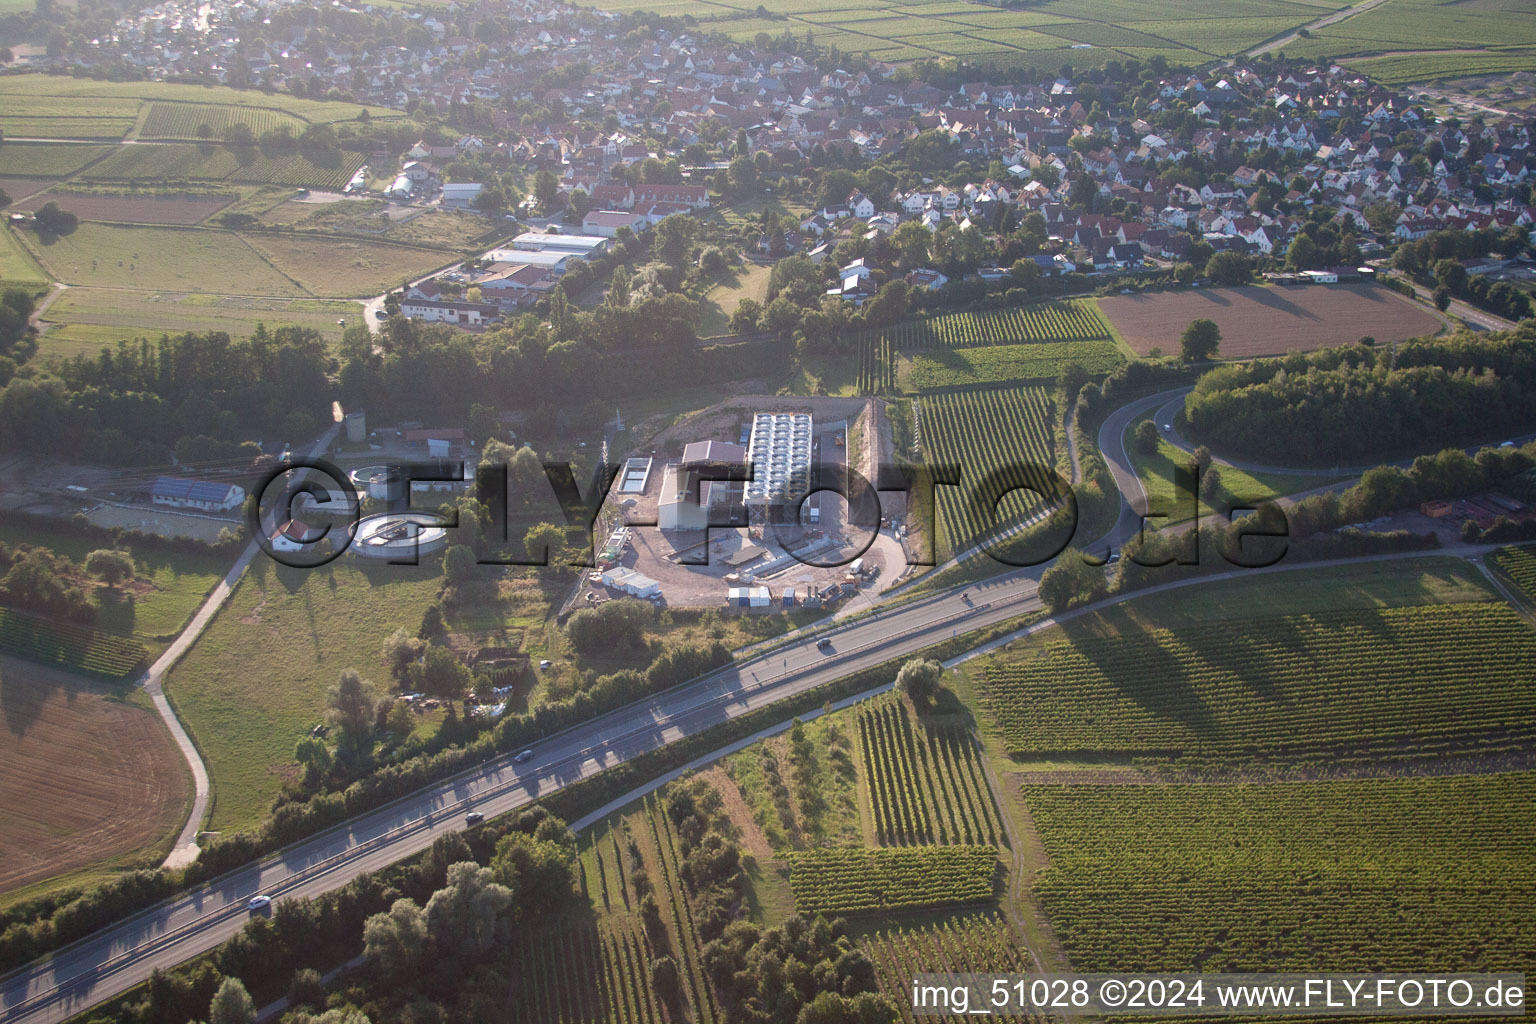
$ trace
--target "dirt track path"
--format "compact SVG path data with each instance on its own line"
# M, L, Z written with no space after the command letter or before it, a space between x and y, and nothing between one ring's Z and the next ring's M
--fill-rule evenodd
M1247 51L1242 55L1248 57L1256 57L1268 52L1281 48L1299 39L1299 33L1303 30L1310 32L1335 24L1388 2L1388 0L1365 0L1365 2L1354 5L1298 27Z

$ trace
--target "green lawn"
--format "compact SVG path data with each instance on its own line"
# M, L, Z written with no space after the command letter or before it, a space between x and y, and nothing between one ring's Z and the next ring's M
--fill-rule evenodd
M1167 512L1169 518L1152 520L1152 526L1161 526L1186 522L1192 517L1193 508L1189 494L1177 495L1175 485L1175 471L1193 464L1193 457L1159 437L1157 455L1143 455L1135 443L1135 432L1138 425L1153 418L1148 414L1132 422L1126 430L1125 445L1148 493L1150 510ZM1218 465L1222 491L1213 506L1202 501L1199 507L1201 515L1221 514L1234 505L1249 504L1319 487L1344 479L1302 474L1250 473L1226 465Z
M733 333L729 323L730 318L743 298L752 298L760 302L764 299L772 267L751 263L745 263L729 271L722 279L708 289L701 300L701 324L699 333L701 337L711 337Z
M297 296L305 294L302 288L276 270L235 233L215 230L133 227L84 222L69 235L40 237L29 230L23 239L45 268L57 279L73 285L200 292L219 291L231 294Z
M262 823L283 782L294 771L293 752L296 742L324 717L326 692L345 668L354 668L387 691L390 682L380 657L382 642L396 627L418 628L424 607L435 599L440 581L436 566L362 565L348 557L316 570L290 569L259 557L210 627L169 675L165 688L208 761L215 797L209 828L224 831L251 829Z

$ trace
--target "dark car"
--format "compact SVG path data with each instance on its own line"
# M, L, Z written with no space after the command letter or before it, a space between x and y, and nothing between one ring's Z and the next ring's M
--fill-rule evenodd
M832 642L830 638L824 637L817 640L817 647L822 650L832 650Z
M485 819L484 814L478 811L471 811L465 814L466 825L478 825L484 822Z

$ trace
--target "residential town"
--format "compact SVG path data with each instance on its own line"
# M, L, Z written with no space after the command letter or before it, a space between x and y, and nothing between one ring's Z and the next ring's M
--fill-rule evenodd
M1005 281L1021 258L1044 275L1132 272L1189 265L1180 282L1198 278L1211 254L1229 251L1290 271L1353 270L1388 246L1446 230L1510 236L1493 253L1489 242L1467 254L1469 272L1494 280L1528 275L1518 256L1530 227L1531 130L1522 118L1489 116L1470 122L1438 118L1412 96L1376 85L1341 67L1259 61L1190 74L1153 61L1027 81L946 83L946 73L845 59L836 67L812 44L761 35L751 44L694 29L680 19L637 19L545 0L448 6L435 13L340 6L318 17L302 4L195 2L160 4L119 20L115 36L90 53L32 58L49 68L98 71L114 65L154 79L199 79L405 109L412 117L374 132L369 174L389 199L492 211L504 208L577 239L518 243L514 253L487 253L467 286L480 287L480 300L453 311L419 304L442 299L432 283L412 292L410 314L474 324L545 297L572 259L588 259L602 240L641 233L673 214L695 215L767 194L811 211L742 247L767 259L800 252L825 269L829 293L859 304L874 294L896 257L888 242L906 222L980 237L963 245L931 245L927 261L901 261L908 286L934 291L965 275ZM1303 232L1310 238L1298 257L1290 247Z

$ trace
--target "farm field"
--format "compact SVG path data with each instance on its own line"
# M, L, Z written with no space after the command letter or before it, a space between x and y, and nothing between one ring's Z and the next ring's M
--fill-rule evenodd
M1177 354L1181 332L1195 319L1209 318L1221 329L1220 358L1245 358L1349 344L1368 334L1382 344L1437 333L1444 324L1433 312L1382 286L1363 284L1194 289L1126 296L1120 295L1099 299L1100 309L1135 353L1144 357L1159 348L1164 354Z
M71 674L0 656L0 804L6 808L6 827L0 830L0 893L30 887L28 895L40 895L43 889L98 880L142 857L157 861L179 826L191 789L182 758L154 711L111 696L108 690ZM49 879L57 880L45 888L37 884Z
M226 296L197 292L137 291L90 287L65 290L47 310L47 320L56 322L39 339L38 357L44 362L52 358L68 359L79 353L95 356L103 345L114 346L118 340L142 337L158 338L162 333L223 331L234 337L247 337L260 322L272 328L297 324L320 332L330 344L338 343L344 328L336 320L357 318L363 312L359 303L343 300L274 297Z
M1004 831L981 766L977 744L968 729L958 725L932 725L909 714L906 703L894 698L878 698L857 706L857 723L863 773L877 840L885 845L934 844L1000 844Z
M1179 494L1175 479L1176 474L1194 464L1192 456L1159 437L1157 453L1150 455L1141 454L1135 443L1135 432L1140 423L1151 419L1150 414L1138 418L1127 426L1124 442L1149 497L1149 508L1164 512L1168 516L1150 524L1153 528L1190 521L1195 511L1189 493ZM1222 486L1213 503L1200 500L1199 515L1215 514L1226 515L1232 507L1241 507L1326 485L1335 479L1313 475L1292 475L1277 473L1252 473L1226 465L1216 465Z
M532 1023L561 1019L580 1023L626 1020L639 1024L667 1020L649 983L651 961L664 952L676 960L681 976L682 1001L689 1020L718 1023L720 1010L705 974L700 956L703 944L684 888L679 838L663 803L672 789L667 786L579 835L581 884L590 901L594 920L579 916L564 929L573 938L596 931L605 938L589 972L544 971L533 1006L519 1006L512 1019ZM637 872L644 873L660 910L665 950L646 937L639 910L644 891L636 886Z
M1125 362L1115 344L1106 340L1055 342L963 348L935 349L897 358L897 380L905 389L922 391L929 389L1011 381L1052 381L1070 365L1076 363L1095 376L1109 373Z
M91 161L102 157L113 151L113 147L104 145L59 144L55 145L8 142L0 146L0 175L14 175L30 177L63 177L74 173ZM14 198L18 195L16 190L0 182Z
M1022 793L1050 861L1034 889L1075 970L1185 970L1197 963L1212 971L1302 971L1321 961L1343 971L1493 970L1536 957L1536 819L1528 812L1536 796L1536 775L1528 771L1460 776L1242 784L1078 785L1025 784Z
M211 180L340 189L364 162L363 154L341 151L332 163L316 164L300 153L267 153L260 149L238 150L214 143L148 143L124 147L84 171L82 177L89 180L147 182Z
M227 206L238 197L232 194L192 195L117 195L94 192L83 193L48 190L34 195L13 205L14 210L33 212L49 201L57 201L62 208L84 220L186 226L197 224Z
M243 236L245 242L280 271L298 282L312 294L339 297L368 297L398 285L403 279L415 277L456 260L456 253L393 245L382 242L312 236L255 233Z
M1017 308L945 314L929 318L908 321L888 328L870 329L855 333L855 341L864 342L887 336L895 349L904 352L997 345L1012 346L1027 342L1110 340L1113 336L1090 301L1066 300L1031 304Z
M1368 57L1374 55L1401 56L1420 63L1416 71L1405 60L1389 66L1396 83L1459 75L1536 70L1536 13L1527 5L1507 0L1390 0L1382 5L1315 32L1312 37L1286 45L1286 54L1304 58ZM1366 71L1363 60L1350 65Z
M1505 547L1496 552L1492 560L1497 569L1510 579L1518 592L1530 607L1536 608L1536 548L1526 546L1522 547Z
M15 232L8 226L0 226L0 287L18 284L41 288L47 285L49 276L32 256Z
M321 123L355 119L364 106L353 103L309 100L290 95L222 87L149 82L119 82L37 74L6 76L0 83L0 108L21 109L36 117L65 116L87 110L99 115L108 114L134 119L145 101L233 106L254 110L278 110L308 122ZM382 107L368 106L371 117L399 116L401 112ZM78 103L84 97L89 103Z
M4 190L14 202L25 198L56 185L60 179L50 178L35 178L7 177L0 180L0 190Z
M42 237L28 231L23 238L53 278L74 285L162 290L206 291L214 288L232 293L300 296L304 289L278 272L235 233L212 230L114 226L86 221L69 235Z
M0 132L8 138L78 139L87 140L119 140L133 127L133 116L114 117L82 114L86 107L72 107L72 111L46 116L38 116L34 110L24 114L0 113Z
M1079 67L1160 54L1177 63L1192 64L1243 50L1346 5L1343 1L1259 3L1254 0L1220 3L1209 0L1165 0L1153 6L1118 0L1081 3L1052 0L1023 11L1006 11L946 0L906 3L883 0L838 0L820 7L806 0L776 0L761 7L746 0L706 0L704 4L643 3L638 0L600 0L590 5L612 11L654 10L664 14L692 14L706 27L748 41L758 33L803 35L810 30L818 44L889 61L959 55L1004 66L1026 65L1053 71L1065 61ZM775 18L754 16L763 8Z
M305 122L299 118L279 110L194 103L156 102L146 104L134 136L140 139L221 140L227 131L237 125L246 125L258 139L265 132L287 128L296 136L304 130Z
M961 486L937 488L937 527L939 555L946 557L987 533L1017 525L1041 510L1042 499L1025 491L1004 495L994 514L979 492L986 478L997 473L995 489L1031 485L1050 495L1055 485L1054 419L1058 415L1048 389L1037 387L1000 387L938 393L914 399L919 443L930 466L957 465L961 468ZM986 515L977 505L987 505Z
M880 990L894 998L904 1024L916 1024L933 1018L913 1016L910 998L902 998L909 991L914 976L941 964L948 970L971 973L1020 974L1033 973L1034 965L1029 953L1017 940L1005 920L998 913L963 915L933 924L875 930L860 937L859 946L876 966ZM995 1016L992 1020L1035 1020L1044 1018Z
M906 322L889 328L864 330L851 336L858 352L857 387L864 393L930 389L1003 382L1053 379L1063 368L1076 361L1091 373L1109 373L1123 361L1108 326L1090 301L1068 300L1029 304L1018 308L945 314Z
M786 736L769 738L725 759L717 788L735 791L765 843L764 856L810 847L857 845L863 841L854 722L844 713L806 722Z
M360 566L351 558L314 571L291 569L260 559L248 570L224 609L167 677L165 687L208 762L216 799L208 828L232 832L261 824L285 777L297 771L293 758L294 745L324 714L326 692L343 669L352 667L387 691L389 680L379 654L384 639L398 626L419 624L423 608L435 599L440 576L436 566ZM252 675L252 664L283 664L283 672Z
M1437 53L1433 51L1404 53L1387 56L1345 59L1342 63L1351 69L1389 86L1401 86L1410 83L1460 79L1470 75L1506 75L1523 71L1536 71L1536 46L1517 46L1513 47L1491 47L1481 52L1461 52Z
M383 241L442 248L462 248L492 232L506 233L506 222L467 211L433 208L411 211L412 215L405 219L384 216L389 207L382 201L371 199L348 199L327 203L290 200L278 203L260 214L262 223L290 225L298 229L376 237Z
M1448 755L1497 756L1528 748L1536 734L1536 685L1525 668L1536 653L1536 637L1525 620L1501 602L1480 602L1290 615L1249 621L1242 630L1212 630L1208 621L1183 619L1200 625L1040 643L989 661L982 684L986 707L1000 729L1005 748L1016 757L1043 758L1124 754L1173 760L1341 765Z
M995 898L995 880L999 866L995 847L957 845L866 849L842 848L799 851L790 855L790 878L797 910L803 914L849 914L908 910L986 902Z
M44 618L9 608L0 608L0 652L44 665L115 683L126 680L140 672L147 664L148 652L144 646L133 639L87 625Z

